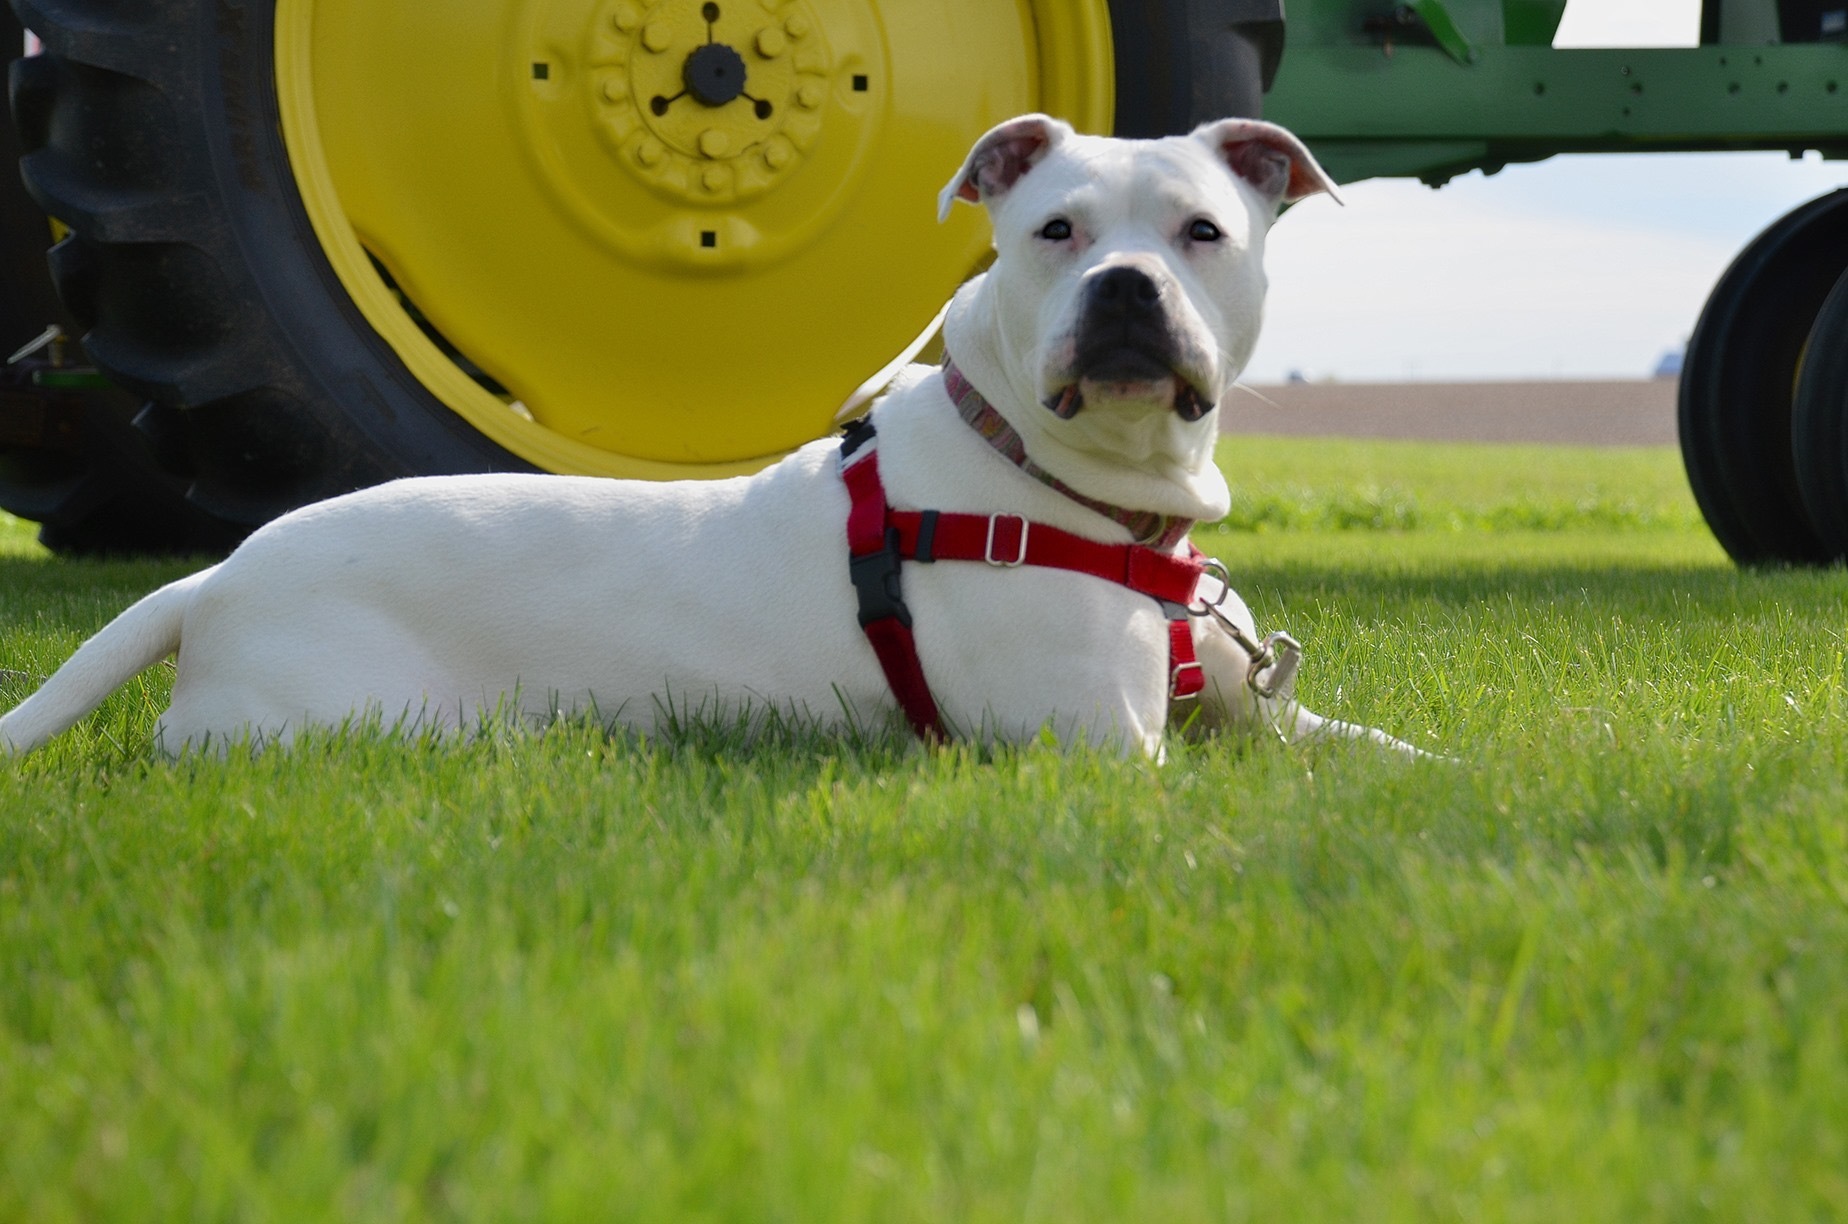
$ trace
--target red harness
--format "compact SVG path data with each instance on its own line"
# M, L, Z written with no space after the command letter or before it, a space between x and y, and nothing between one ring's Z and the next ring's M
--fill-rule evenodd
M1194 698L1205 686L1204 672L1196 658L1188 610L1204 567L1204 558L1190 546L1188 556L1178 556L1139 544L1104 544L1016 515L893 510L889 505L879 473L875 431L869 419L850 424L841 449L842 476L852 501L847 524L850 574L859 602L859 621L914 732L925 741L945 742L949 737L922 669L900 587L901 562L980 561L1003 569L1029 565L1079 572L1114 582L1159 601L1169 619L1169 699Z

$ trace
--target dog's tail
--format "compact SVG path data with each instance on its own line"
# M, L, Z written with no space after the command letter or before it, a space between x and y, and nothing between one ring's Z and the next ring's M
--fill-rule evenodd
M170 584L141 599L91 638L36 692L0 720L0 755L27 753L78 722L132 676L179 649L183 616L195 588L213 571L209 569Z

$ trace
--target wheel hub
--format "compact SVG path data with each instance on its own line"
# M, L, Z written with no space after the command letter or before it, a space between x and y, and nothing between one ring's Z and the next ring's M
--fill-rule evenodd
M622 0L599 25L614 33L585 82L599 135L618 163L650 189L674 201L703 205L741 203L758 197L797 172L831 117L844 140L870 137L871 125L856 120L851 109L830 117L828 105L837 60L805 0L769 8L755 0L658 0L648 7ZM859 74L862 95L870 90L870 74ZM716 239L703 251L730 250Z
M732 48L724 44L710 43L693 51L687 58L682 75L688 93L702 105L710 108L722 106L745 94L746 68L743 58ZM758 118L768 118L772 111L772 105L766 100L752 99ZM651 102L651 110L663 116L673 100L656 96ZM710 10L717 12L717 5L707 5Z

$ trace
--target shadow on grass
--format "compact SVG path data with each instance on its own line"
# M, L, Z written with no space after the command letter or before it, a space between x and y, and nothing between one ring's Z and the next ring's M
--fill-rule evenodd
M1378 565L1315 563L1238 555L1238 550L1226 549L1240 592L1275 591L1290 599L1310 594L1382 604L1409 599L1459 605L1488 600L1555 597L1562 593L1584 594L1600 601L1651 603L1669 595L1697 606L1752 608L1791 598L1826 597L1848 591L1848 567L1820 570L1776 568L1745 570L1671 562L1644 564L1509 556L1505 559L1464 558L1445 570L1441 560L1400 565L1389 549L1381 549ZM30 603L38 599L77 596L104 598L126 592L131 599L215 563L212 557L171 559L89 559L0 557L0 600Z
M216 563L219 558L106 559L0 556L0 613L12 602L74 597L103 597L125 592L135 599L166 583Z
M1421 568L1413 572L1296 562L1253 562L1238 567L1234 584L1245 594L1273 591L1291 601L1312 597L1384 608L1408 600L1456 606L1529 600L1552 601L1567 595L1599 605L1650 611L1667 604L1689 613L1752 614L1800 602L1838 599L1848 591L1848 569L1727 569L1671 564L1662 565L1570 563L1513 559L1488 565L1471 561L1450 572Z

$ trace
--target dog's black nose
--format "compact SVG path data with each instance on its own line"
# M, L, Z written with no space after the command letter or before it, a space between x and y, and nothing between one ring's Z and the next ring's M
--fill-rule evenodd
M1126 264L1105 269L1094 277L1090 289L1092 308L1104 313L1125 316L1146 313L1159 303L1161 296L1160 285L1143 270Z
M1149 382L1170 376L1177 357L1178 348L1161 281L1151 273L1133 265L1121 264L1094 271L1086 282L1084 310L1076 337L1075 369L1082 378L1114 382Z

